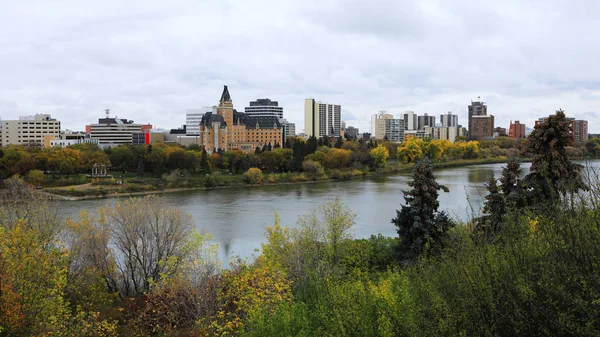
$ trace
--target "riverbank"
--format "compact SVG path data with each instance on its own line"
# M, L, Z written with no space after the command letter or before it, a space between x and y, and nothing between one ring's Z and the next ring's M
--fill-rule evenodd
M336 170L331 170L319 176L303 172L285 173L274 173L264 174L263 183L259 184L249 184L244 182L243 175L233 175L216 172L210 175L200 176L189 176L177 177L172 186L160 186L159 178L132 178L126 183L118 185L103 183L96 184L92 183L47 189L42 193L51 198L73 201L95 199L128 197L199 190L226 189L237 187L251 187L305 184L362 179L370 177L409 172L412 168L412 164L406 164L390 161L387 166L376 171L352 169ZM464 159L433 163L434 168L447 168L486 164L503 163L507 162L507 157L495 157L492 158Z

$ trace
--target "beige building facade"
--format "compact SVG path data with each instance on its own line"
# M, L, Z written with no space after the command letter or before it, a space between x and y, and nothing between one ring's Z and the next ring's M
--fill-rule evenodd
M342 128L341 125L341 106L336 104L330 104L316 101L313 99L306 99L304 104L305 120L305 133L307 137L315 136L315 137L320 138L325 136L334 137L340 137Z
M36 146L42 147L44 144L44 137L49 135L53 137L60 134L61 122L53 118L52 118L50 114L37 114L33 116L24 116L19 118L19 120L5 120L1 121L0 144L3 146L13 145Z

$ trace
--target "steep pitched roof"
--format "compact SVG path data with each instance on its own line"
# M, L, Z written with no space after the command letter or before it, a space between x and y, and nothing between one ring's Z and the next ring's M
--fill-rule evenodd
M222 95L220 101L223 102L231 102L231 98L229 93L227 85L224 85L224 87Z
M257 116L249 115L245 113L241 113L234 109L233 120L233 125L245 125L247 129L255 129L258 123L259 128L280 128L281 124L277 116Z
M204 125L208 127L212 127L212 123L217 122L221 122L220 127L222 128L226 127L226 123L224 119L221 115L215 114L211 112L206 112L202 118L200 122L201 125Z

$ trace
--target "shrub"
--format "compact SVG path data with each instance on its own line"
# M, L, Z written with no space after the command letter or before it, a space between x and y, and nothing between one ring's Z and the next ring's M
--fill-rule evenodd
M353 169L352 171L352 175L356 177L364 175L364 172L360 170L356 169Z
M214 187L216 182L215 183L215 179L213 175L207 174L204 179L204 186L208 188Z
M263 181L263 176L262 171L258 168L252 167L254 168L249 168L247 172L244 173L244 181L248 184L261 184Z
M300 174L295 174L291 176L291 182L305 182L309 180L307 176L303 173L298 173Z
M318 162L308 159L303 162L302 167L304 171L315 175L316 176L321 176L324 174L324 170L322 165Z

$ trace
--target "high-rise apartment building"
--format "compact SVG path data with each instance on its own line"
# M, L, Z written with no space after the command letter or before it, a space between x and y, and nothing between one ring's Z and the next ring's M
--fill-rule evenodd
M216 107L206 106L199 109L188 109L186 112L186 136L198 136L199 134L200 122L202 118L206 112L216 112Z
M50 114L37 114L33 116L22 116L17 120L5 120L1 121L1 132L0 137L2 146L5 146L13 144L17 145L36 146L43 147L44 140L44 136L55 136L60 134L60 121L52 118Z
M574 120L572 125L574 140L577 142L584 142L584 143L588 141L588 121L586 120Z
M378 139L384 139L386 134L386 120L393 119L393 115L389 114L388 114L384 111L379 111L381 112L372 116L372 125L373 129L371 135L373 138Z
M320 138L325 136L334 137L339 137L341 130L341 106L336 104L330 104L316 101L313 99L306 99L304 108L305 118L305 133L307 137L315 136L315 137Z
M479 101L472 101L468 108L468 129L469 139L474 140L478 140L483 139L487 137L493 137L494 129L494 119L493 115L487 116L487 106L485 102Z
M392 119L385 119L381 120L385 123L385 132L384 139L389 141L400 142L404 141L404 134L405 130L404 119L390 118Z
M446 113L448 114L441 114L440 116L440 120L443 128L444 127L458 127L458 115L454 115L450 112Z
M420 116L417 117L417 129L420 130L424 130L425 126L434 127L435 125L435 117L433 116L429 116L426 112L424 115Z
M515 123L510 123L509 131L509 135L507 135L511 138L526 138L526 129L525 124L522 124L518 121L513 122Z
M418 116L413 112L415 111L407 111L403 114L403 118L405 123L405 130L417 130L418 128L417 118Z
M487 138L492 138L494 135L494 115L487 116L481 115L475 115L471 117L469 122L470 126L469 135L469 139L476 140L481 140Z

